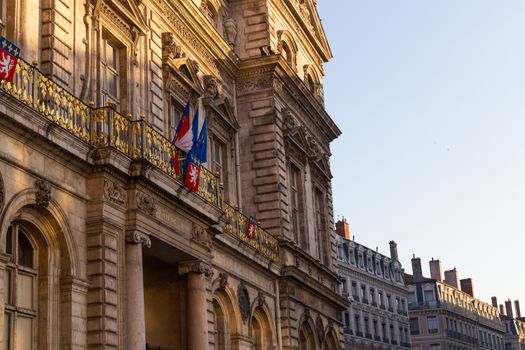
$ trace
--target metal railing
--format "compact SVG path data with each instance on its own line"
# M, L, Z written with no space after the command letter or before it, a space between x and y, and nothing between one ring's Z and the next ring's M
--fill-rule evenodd
M177 174L174 165L174 157L179 150L165 137L144 120L134 120L119 113L111 107L96 108L83 102L46 76L34 66L19 58L13 82L0 81L0 90L33 109L55 124L61 127L83 141L99 148L111 147L134 159L144 159L168 175L184 184L182 173ZM276 263L280 262L279 244L277 240L257 224L254 239L249 239L246 234L246 222L248 218L237 210L222 200L222 193L218 176L202 166L199 182L198 194L214 206L223 210L226 218L225 231L239 239Z

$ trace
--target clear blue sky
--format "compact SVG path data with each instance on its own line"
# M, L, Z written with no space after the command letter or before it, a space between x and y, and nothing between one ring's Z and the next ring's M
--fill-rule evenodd
M325 66L325 96L327 109L344 134L332 144L333 186L336 218L346 216L358 242L387 253L389 239L397 240L402 262L407 272L411 272L410 259L413 253L422 258L427 275L430 257L440 258L445 269L457 267L461 278L473 277L477 296L486 301L493 295L498 296L500 303L506 298L518 298L525 303L525 0L318 0L318 7L335 58Z

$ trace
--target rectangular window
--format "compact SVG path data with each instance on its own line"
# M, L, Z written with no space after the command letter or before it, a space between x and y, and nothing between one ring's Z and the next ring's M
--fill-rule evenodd
M427 316L427 325L428 333L437 333L438 331L438 326L437 317L435 316Z
M300 221L301 213L301 204L300 206L302 188L301 183L301 172L296 166L292 165L290 167L290 201L291 211L292 229L295 237L301 248L307 250L309 245L306 235L301 235Z
M33 334L32 330L33 322L32 318L24 317L18 317L17 320L15 340L15 348L18 350L33 350Z
M104 34L102 41L100 60L101 58L101 77L102 99L102 105L108 105L113 104L118 111L125 112L122 104L125 93L126 79L124 75L125 60L123 58L121 46L117 44L116 40L112 39L107 35Z
M415 335L420 334L419 323L419 319L417 318L410 318L409 323L410 321L410 331L412 335Z
M416 297L414 292L409 292L408 295L408 302L409 306L413 304L416 304Z
M168 132L168 136L170 140L174 140L173 139L176 133L176 129L179 123L183 110L183 108L174 97L170 97L169 101L169 112L168 110L169 115L167 121L168 119L168 126L167 124Z
M315 214L317 233L317 237L319 244L319 257L321 258L325 265L329 265L329 250L328 248L329 240L325 239L324 218L324 195L321 191L317 190L315 192Z
M425 302L428 302L435 301L434 295L434 291L432 290L425 290L424 292L424 296Z

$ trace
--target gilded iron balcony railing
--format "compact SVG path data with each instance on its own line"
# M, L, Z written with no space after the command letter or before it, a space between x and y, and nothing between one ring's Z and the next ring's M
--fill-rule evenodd
M83 141L99 148L111 147L134 159L144 159L178 181L184 183L181 173L176 174L173 164L174 156L178 151L172 143L143 119L135 120L120 114L110 107L95 108L86 104L40 72L36 67L19 58L13 82L0 81L0 90L20 101L41 114L46 118L74 135ZM263 255L276 263L280 263L279 243L274 237L257 225L254 238L250 240L246 234L246 225L247 217L223 201L218 176L202 166L201 170L198 194L214 206L224 210L226 219L225 231L249 245Z

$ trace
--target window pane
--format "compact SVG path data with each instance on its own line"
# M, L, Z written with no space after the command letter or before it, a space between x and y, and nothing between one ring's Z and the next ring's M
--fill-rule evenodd
M12 255L13 251L13 227L11 226L9 226L6 239L6 252L8 255Z
M32 350L32 341L33 343L32 334L32 319L25 317L17 317L16 333L15 348L18 350Z
M108 70L107 74L108 88L107 86L109 94L114 97L117 97L117 91L118 81L118 77L112 72Z
M4 291L4 298L5 304L13 305L12 304L12 273L13 273L11 269L7 269L5 272L4 279L5 286Z
M22 266L33 267L33 248L31 244L25 234L20 231L18 237L18 264Z
M107 65L115 69L116 69L117 62L116 57L116 49L106 42L106 61Z
M28 309L33 309L33 277L19 273L17 283L17 306L22 307Z
M8 312L7 311L4 315L4 336L3 334L4 344L3 349L6 350L10 349L11 341L11 324L12 314Z

